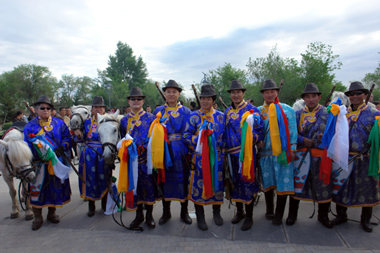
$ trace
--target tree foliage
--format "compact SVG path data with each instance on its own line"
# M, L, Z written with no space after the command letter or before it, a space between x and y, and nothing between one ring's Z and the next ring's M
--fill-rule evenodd
M362 78L363 85L365 85L368 89L373 85L371 84L375 84L375 87L373 91L374 97L379 98L380 96L380 61L378 66L373 73L367 73L363 79ZM380 52L379 53L380 55Z

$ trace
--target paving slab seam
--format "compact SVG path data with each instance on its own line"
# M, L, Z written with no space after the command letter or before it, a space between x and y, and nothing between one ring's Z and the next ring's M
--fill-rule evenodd
M345 245L348 249L351 249L351 247L347 241L345 240L343 236L335 226L333 227L335 228L333 228L342 242L344 246Z
M284 236L286 241L286 245L289 245L290 243L289 237L286 231L284 224L283 223L281 224Z

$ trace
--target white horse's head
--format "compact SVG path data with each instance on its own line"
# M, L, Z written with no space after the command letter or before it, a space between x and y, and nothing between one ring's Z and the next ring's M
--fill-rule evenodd
M297 99L295 103L293 104L292 108L293 108L295 112L300 110L304 108L305 106L305 101L301 98L302 99Z
M70 121L70 129L74 130L81 129L82 129L85 120L87 120L91 115L91 106L77 105L79 106L73 106L71 107L72 117Z
M348 108L350 106L350 102L349 97L348 97L342 92L340 92L334 91L332 95L330 103L333 102L335 102L338 98L342 98L341 99L343 103L343 105L344 105Z
M117 155L117 150L116 145L120 139L120 135L119 130L120 126L119 111L118 109L114 114L109 114L103 115L97 114L98 127L98 131L101 143L103 147L103 155L104 161L108 164L114 164L114 161Z
M16 176L23 179L27 182L33 182L36 178L36 174L32 165L32 153L27 143L23 140L23 136L21 132L15 129L8 132L4 138L4 140L0 140L0 162L4 163L5 167L8 167L10 176L14 177Z

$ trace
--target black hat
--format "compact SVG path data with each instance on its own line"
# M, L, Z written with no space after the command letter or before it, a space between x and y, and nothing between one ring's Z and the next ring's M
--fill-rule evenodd
M348 94L352 91L360 90L365 92L367 95L369 92L369 90L365 88L364 87L362 83L357 81L352 83L351 83L349 87L348 91L344 92L345 95L348 96Z
M268 79L270 80L266 80L263 85L263 88L259 91L262 93L266 90L280 90L279 86L278 88L274 80L272 79Z
M99 96L95 96L93 99L93 101L91 105L92 106L100 106L105 107L106 105L105 106L103 97Z
M131 97L140 97L144 98L147 97L143 95L142 90L138 87L132 87L129 95L127 98L128 100Z
M165 92L166 89L169 88L174 88L178 90L180 93L182 90L183 89L179 87L178 83L174 80L169 80L165 87L164 87L161 89Z
M212 97L217 95L216 91L215 93L215 89L214 85L210 84L205 84L201 86L201 92L200 97Z
M320 95L323 93L321 92L320 92L316 84L312 83L310 83L305 86L304 91L301 95L301 98L303 98L305 94L316 94Z
M39 105L39 104L43 103L47 104L51 107L53 107L53 106L50 102L50 101L49 97L45 96L41 96L38 100L38 101L33 104L33 106Z
M247 90L244 88L239 80L234 80L231 82L230 89L226 91L229 93L233 90L242 90L243 92Z

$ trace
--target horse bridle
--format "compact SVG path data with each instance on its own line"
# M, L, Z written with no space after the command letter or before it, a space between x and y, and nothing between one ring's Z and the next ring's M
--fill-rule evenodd
M34 165L32 162L31 168L22 170L24 168L28 167L29 165L20 166L19 171L20 172L16 172L16 169L15 171L14 167L10 161L10 160L7 153L9 151L7 150L6 149L4 156L5 166L7 169L10 176L15 177L21 180L25 180L25 182L27 177L31 172L35 172L36 170Z
M111 154L113 158L114 161L116 158L117 152L117 148L116 144L108 142L104 142L106 143L102 143L102 149L104 150L105 147L107 147L111 150ZM114 122L118 123L118 121L114 119L105 119L105 120L99 123L98 127L99 127L101 123L110 122ZM118 138L119 140L121 136L120 135L120 131L118 131Z
M81 120L79 128L75 129L72 128L71 130L73 130L82 129L84 125L85 120L80 113L73 113L72 116L78 115L79 116ZM87 109L88 108L82 107L79 108L83 108ZM89 116L91 115L89 114L88 114Z

